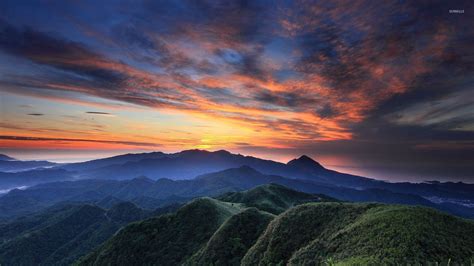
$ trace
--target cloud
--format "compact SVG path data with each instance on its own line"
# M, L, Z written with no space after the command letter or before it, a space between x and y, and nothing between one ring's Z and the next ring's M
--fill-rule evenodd
M92 111L88 111L84 113L89 114L96 115L105 116L114 116L116 115L106 112L102 112Z
M30 141L53 142L89 142L94 143L115 144L119 144L132 146L145 147L160 147L161 145L156 143L144 142L127 141L117 140L118 141L110 140L87 139L71 138L57 138L39 137L17 136L7 136L1 135L0 140L24 141Z
M65 25L52 31L46 22L37 25L26 18L17 18L23 22L2 21L0 28L0 51L18 60L18 67L0 68L0 90L43 99L86 105L99 110L121 109L127 107L153 108L214 122L216 126L232 124L254 133L255 137L236 141L256 146L300 148L311 142L334 141L374 141L384 147L387 141L421 143L428 137L436 141L455 141L456 137L471 138L473 118L468 110L474 65L471 46L474 40L473 29L469 27L469 16L448 14L450 8L470 10L471 1L459 1L456 5L441 1L430 2L396 1L333 1L332 2L310 1L276 2L271 5L264 1L204 1L158 2L148 1L132 6L106 5L99 15L90 5L90 16L77 11L73 28ZM113 113L89 111L90 115L109 115ZM78 26L89 34L73 34ZM399 146L410 152L413 146L404 143ZM65 12L76 5L66 2ZM48 13L37 12L39 17L48 17ZM413 135L406 140L406 131Z
M27 115L32 116L42 116L45 114L39 113L30 113Z

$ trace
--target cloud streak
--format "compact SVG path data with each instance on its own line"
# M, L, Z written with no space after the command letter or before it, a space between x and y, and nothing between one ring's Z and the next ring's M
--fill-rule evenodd
M106 116L111 117L115 116L116 115L106 112L90 111L88 111L84 113L92 115Z
M0 68L0 92L81 105L107 111L82 111L87 115L112 116L116 109L135 108L150 109L213 122L216 128L234 125L247 134L236 142L268 147L301 148L309 142L318 142L374 139L383 146L385 139L397 137L382 129L390 128L397 132L408 127L417 133L420 125L437 137L451 138L451 131L472 132L473 117L467 110L471 103L468 97L455 96L468 94L474 68L471 45L474 40L474 33L467 15L453 15L446 10L453 9L473 10L471 1L459 1L455 7L446 2L357 1L337 1L331 2L299 0L294 2L276 1L270 6L266 1L204 1L158 2L148 1L108 5L96 10L87 4L61 3L55 8L66 21L60 28L49 24L50 11L38 8L37 16L45 19L39 24L25 15L14 16L15 5L3 2L5 14L0 22L0 51L8 57L14 58L17 68ZM414 136L411 143L423 141ZM405 145L406 153L413 147Z
M0 135L0 140L21 141L29 141L52 142L87 142L94 143L115 144L119 144L132 146L145 147L160 147L161 145L154 143L145 142L125 141L104 140L90 139L65 138L55 138L39 137L17 136L8 136Z

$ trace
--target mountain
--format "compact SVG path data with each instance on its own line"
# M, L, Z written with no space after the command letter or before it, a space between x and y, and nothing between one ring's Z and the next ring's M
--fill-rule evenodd
M129 265L146 264L153 261L165 265L187 264L192 265L220 265L237 264L272 219L274 215L258 209L251 206L260 206L280 212L283 206L295 205L302 201L321 201L321 196L297 192L278 185L271 184L261 186L245 192L231 193L218 197L220 200L205 198L197 199L187 204L174 214L151 219L128 226L99 249L82 259L80 264L87 265L99 265L110 264ZM128 250L120 254L115 254L115 250ZM224 199L235 199L238 201L225 201ZM129 243L130 239L137 239L133 243ZM227 260L232 257L232 261Z
M474 203L474 184L454 183L390 183L359 176L341 173L326 168L308 156L304 155L287 163L282 163L228 152L223 150L212 152L200 150L188 150L169 154L158 152L123 155L80 163L56 166L59 168L74 172L76 178L112 179L117 180L132 179L142 175L154 180L164 178L175 180L191 179L198 176L213 172L217 172L232 168L238 168L244 166L250 167L266 175L276 175L291 179L308 180L323 184L360 190L367 189L379 189L386 190L396 193L406 193L413 194L429 199L442 199L448 202L457 201L457 203L468 200L468 204Z
M16 172L36 169L38 168L42 168L51 167L57 165L57 164L52 162L46 161L26 161L18 160L9 156L2 154L0 154L0 172Z
M16 159L4 154L0 154L0 161L16 161Z
M193 198L205 196L217 196L224 193L241 191L251 189L260 185L273 183L285 186L302 192L314 194L323 194L340 200L362 202L372 202L395 203L411 205L420 205L431 207L464 217L474 218L474 209L459 205L455 207L444 204L437 204L422 197L411 194L395 193L385 189L375 189L359 190L319 183L309 180L291 179L273 175L265 175L247 166L235 168L199 176L192 180L180 180L160 179L156 181L147 178L141 177L130 180L119 181L111 180L83 180L71 182L61 182L42 184L23 190L14 190L0 198L0 216L5 218L27 214L63 201L85 202L98 204L105 207L99 203L109 196L117 200L132 202L143 208L152 209L165 206L174 203L183 203Z
M38 214L21 218L0 226L0 265L65 265L69 264L81 256L91 251L110 237L119 229L130 222L143 219L150 216L151 212L140 209L133 204L128 202L117 204L107 210L93 205L83 204L78 205L64 204L53 207Z
M268 224L275 216L261 211L256 208L247 208L227 219L212 236L204 246L195 253L183 264L186 265L240 265L240 261L244 256L249 248L254 244L265 229Z
M303 155L299 157L299 158L291 160L287 163L287 166L295 169L299 169L300 171L315 172L315 173L319 172L319 173L325 170L326 170L322 165L306 155Z
M305 155L287 164L281 163L238 154L234 154L223 150L212 152L201 150L186 150L181 152L171 154L167 154L159 152L135 154L129 154L91 161L64 165L58 167L64 169L71 171L79 171L79 175L88 178L99 178L130 179L139 176L146 176L152 179L169 178L174 180L191 179L197 176L212 172L220 171L231 168L237 168L243 166L249 166L263 173L270 174L280 175L292 178L298 177L312 179L317 178L314 176L306 176L312 166L318 166L323 170L325 170L322 166ZM312 161L314 164L308 166L308 161ZM304 169L300 169L299 166L304 166Z
M251 247L242 260L242 265L305 265L310 264L321 265L325 263L333 265L374 265L443 264L447 263L468 265L474 253L474 222L450 216L428 208L393 205L370 204L334 203L310 203L295 207L279 216L270 223L264 233L259 238L255 245Z
M31 170L20 172L11 172L13 173L0 172L0 190L7 190L20 187L31 186L43 183L47 183L57 181L73 180L73 177L70 172L62 169L38 169L36 170Z
M71 171L81 171L99 168L107 166L115 165L119 165L130 162L137 162L146 159L157 159L162 158L166 156L166 154L161 152L153 152L149 153L127 154L100 159L92 160L84 162L66 164L61 166L61 168Z
M318 195L305 193L293 190L281 185L273 184L268 184L266 185L262 185L250 190L239 192L230 192L220 196L217 199L228 202L242 203L249 207L255 207L261 210L274 214L278 214L292 207L306 202L323 201L338 201L323 195Z
M428 208L393 205L331 202L313 202L296 205L276 216L265 211L251 206L264 206L261 202L298 202L302 199L315 199L321 196L288 191L279 186L271 185L256 188L250 191L222 196L217 198L230 197L238 200L247 199L246 203L230 202L207 198L196 199L180 209L174 214L165 215L132 224L124 228L95 251L77 261L76 265L147 265L151 264L172 265L278 265L288 264L295 265L315 264L319 265L330 262L353 265L358 263L364 265L396 264L404 262L412 264L423 262L445 263L449 260L455 263L466 263L472 258L474 243L474 222L451 216Z
M165 215L132 224L122 230L100 248L82 260L79 265L138 265L158 263L162 265L178 265L184 263L186 259L203 247L221 225L227 219L241 210L239 206L209 198L200 198L186 205L178 210L175 214Z
M308 156L303 156L290 161L286 164L228 152L223 150L212 152L197 150L189 150L170 154L158 152L122 155L80 163L57 165L51 169L26 171L18 173L0 173L0 192L46 182L68 180L92 179L128 180L146 176L151 181L157 180L156 184L150 185L137 181L129 186L136 186L134 193L132 187L121 189L119 197L150 208L158 207L159 203L155 199L164 200L173 196L183 197L187 199L198 196L215 195L231 191L245 190L261 184L277 183L304 191L305 185L311 183L311 193L322 193L342 200L359 201L375 201L387 203L421 204L427 206L435 206L455 214L473 218L474 196L474 184L454 183L390 183L337 172L326 168ZM224 181L215 180L201 180L198 186L199 190L193 189L194 181L189 181L197 175L200 180L208 174L246 166L266 176L253 178L251 171L232 177L226 177ZM90 201L97 201L113 193L109 191L99 193L93 189L83 195L77 195L78 198L71 200L81 200L87 196ZM317 183L318 189L314 188Z

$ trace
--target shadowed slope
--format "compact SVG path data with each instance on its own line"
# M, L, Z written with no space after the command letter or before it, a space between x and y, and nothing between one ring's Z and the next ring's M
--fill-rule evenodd
M131 224L122 230L100 248L79 262L80 265L134 265L158 263L162 265L177 265L182 263L196 252L205 244L224 221L241 210L237 204L226 203L210 198L201 198L191 202L180 209L174 214L162 216Z
M51 208L37 215L19 219L7 224L0 226L0 232L2 236L0 240L0 265L66 265L71 263L79 257L86 254L105 241L125 224L148 217L149 213L130 203L119 203L108 210L92 205L74 205L68 204Z
M242 258L250 247L252 246L274 216L268 213L260 211L255 208L248 208L230 218L218 229L205 246L188 260L184 265L239 265Z

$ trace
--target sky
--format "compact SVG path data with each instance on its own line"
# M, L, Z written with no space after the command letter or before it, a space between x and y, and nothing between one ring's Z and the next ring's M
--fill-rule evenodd
M473 1L205 1L90 1L2 0L0 4L0 152L22 159L45 159L62 162L71 162L130 152L159 151L174 152L186 149L226 150L285 162L302 154L307 154L332 169L390 181L417 181L430 180L474 182L474 42Z

